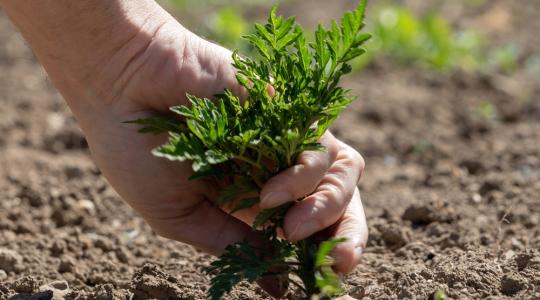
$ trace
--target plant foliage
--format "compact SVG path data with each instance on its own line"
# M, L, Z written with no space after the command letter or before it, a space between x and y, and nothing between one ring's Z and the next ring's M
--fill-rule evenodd
M345 13L339 25L335 20L328 29L321 25L316 29L313 41L307 42L303 29L293 17L286 19L276 14L277 6L272 9L265 25L256 24L254 33L243 38L258 52L258 59L242 57L236 51L233 55L233 65L237 71L237 80L246 89L248 96L242 100L227 89L213 101L189 95L190 106L174 106L170 110L184 119L180 122L160 117L131 121L142 126L141 132L169 132L169 139L166 144L154 150L154 154L171 160L192 162L194 173L193 178L228 179L231 184L221 192L215 203L232 211L246 209L258 203L259 199L253 196L269 178L294 164L298 155L305 150L325 150L318 141L331 124L353 99L348 91L339 86L340 78L351 71L350 61L364 53L363 45L371 36L361 32L367 1L362 0L356 10ZM246 243L231 244L222 256L212 264L211 273L215 273L209 293L212 299L219 299L242 280L253 282L278 267L281 273L300 279L305 293L331 296L340 292L339 279L332 269L332 262L328 258L332 250L343 240L339 239L323 242L320 247L309 239L294 244L277 237L277 229L282 226L284 215L296 199L291 199L291 203L260 212L253 225L254 230L260 230L267 240L267 248L256 249Z

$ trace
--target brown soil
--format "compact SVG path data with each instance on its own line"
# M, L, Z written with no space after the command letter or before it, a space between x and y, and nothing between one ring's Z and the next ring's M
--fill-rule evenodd
M520 71L510 77L490 74L464 74L443 75L379 62L346 82L360 98L336 124L334 132L365 154L367 167L361 187L370 229L370 241L361 264L345 281L346 292L355 299L428 299L442 287L451 299L540 299L540 80ZM45 74L4 15L0 17L0 299L187 299L204 299L209 279L203 271L211 259L189 246L160 238L116 195L89 158L85 140L64 103L46 78ZM504 5L512 11L509 27L493 34L500 41L518 39L528 54L538 50L538 31L524 29L523 24L536 24L540 2L491 0L488 5L468 12L465 19L455 19L457 23L475 24L496 5ZM229 299L264 299L264 293L255 285L242 284ZM308 11L327 1L303 2L301 6L289 5L288 9L310 22ZM492 101L498 113L495 119L486 119L477 110L482 101ZM417 6L422 1L404 1Z

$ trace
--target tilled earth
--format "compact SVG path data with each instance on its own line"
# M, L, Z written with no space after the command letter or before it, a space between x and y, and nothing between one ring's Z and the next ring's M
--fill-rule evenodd
M398 67L380 59L361 74L347 80L346 84L361 96L334 126L335 133L363 153L367 161L365 176L360 185L370 228L370 240L362 262L355 272L345 278L346 293L356 299L428 299L442 287L451 299L540 299L540 83L538 76L519 71L511 76L460 73L443 75L412 68ZM44 72L6 18L0 15L0 299L99 299L204 299L210 278L203 271L212 258L188 246L158 237L114 192L91 161L85 140L64 103L47 80ZM510 32L499 34L498 39L517 37L528 51L538 51L536 31L523 31L521 25L537 22L532 10L540 11L540 6L526 1L492 1L488 6L470 14L467 20L472 24L499 4L511 10ZM228 297L234 299L266 299L260 287L244 284ZM486 101L493 103L497 115L488 116L479 108ZM312 8L291 6L291 11L300 14Z

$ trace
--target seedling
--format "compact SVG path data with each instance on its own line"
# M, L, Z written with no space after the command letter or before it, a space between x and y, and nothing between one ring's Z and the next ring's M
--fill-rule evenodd
M440 288L437 292L435 292L433 296L433 300L446 300L447 298L446 293L444 288Z
M156 133L169 132L168 143L152 151L154 155L176 161L191 161L194 173L191 179L225 180L230 183L219 195L215 203L231 213L257 205L260 199L254 196L268 179L294 164L299 154L307 150L326 151L318 141L335 119L352 101L349 91L339 86L340 78L351 71L350 61L366 52L362 46L371 36L361 32L367 1L362 0L356 10L345 13L340 24L333 20L329 30L320 24L314 34L314 41L307 43L303 28L297 24L294 17L286 19L276 15L277 6L272 9L265 25L256 24L254 33L244 37L257 51L259 58L255 59L240 56L237 51L233 53L233 65L237 71L236 79L247 91L247 97L242 100L227 89L213 101L189 95L190 106L175 106L170 110L183 118L184 122L161 117L131 121L144 126L140 131ZM277 231L282 226L285 214L297 198L277 208L262 211L256 218L252 227L265 237L266 245L257 249L246 242L230 245L219 259L211 264L210 272L214 275L209 292L210 299L219 299L241 281L253 282L266 275L274 274L285 275L291 283L297 285L307 296L316 295L330 297L341 292L339 276L332 269L331 251L344 239L333 239L317 244L310 238L293 244L279 237Z

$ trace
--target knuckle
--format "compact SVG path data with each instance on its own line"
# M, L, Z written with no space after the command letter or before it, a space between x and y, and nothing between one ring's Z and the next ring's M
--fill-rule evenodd
M343 192L346 188L346 184L345 183L339 175L335 174L328 174L325 176L324 185L325 183L324 188L326 190L327 194L331 196L335 199L339 197Z
M356 187L352 188L349 186L347 184L344 180L342 180L340 176L334 175L329 175L329 180L330 178L331 185L334 190L333 195L334 193L335 200L345 204L349 202L353 198L354 192Z
M341 158L344 163L350 167L352 167L357 170L359 171L360 176L362 175L365 168L366 163L364 158L359 152L348 146L346 147L350 148L343 154Z
M344 184L339 180L333 180L337 183L331 183L325 184L324 189L324 193L325 199L321 199L325 205L325 210L335 212L344 210L344 205L347 201L347 194L349 194L345 191Z
M326 146L328 153L329 156L332 161L336 160L336 159L338 156L340 151L340 147L339 143L332 143Z
M322 230L333 224L335 221L333 217L332 216L334 215L332 207L330 207L334 205L328 203L327 201L320 201L314 208L312 220L315 222L319 230Z
M307 153L303 153L299 162L302 166L303 165L306 169L311 170L319 168L326 163L321 159L320 155L316 155L319 153L309 152L305 152Z

